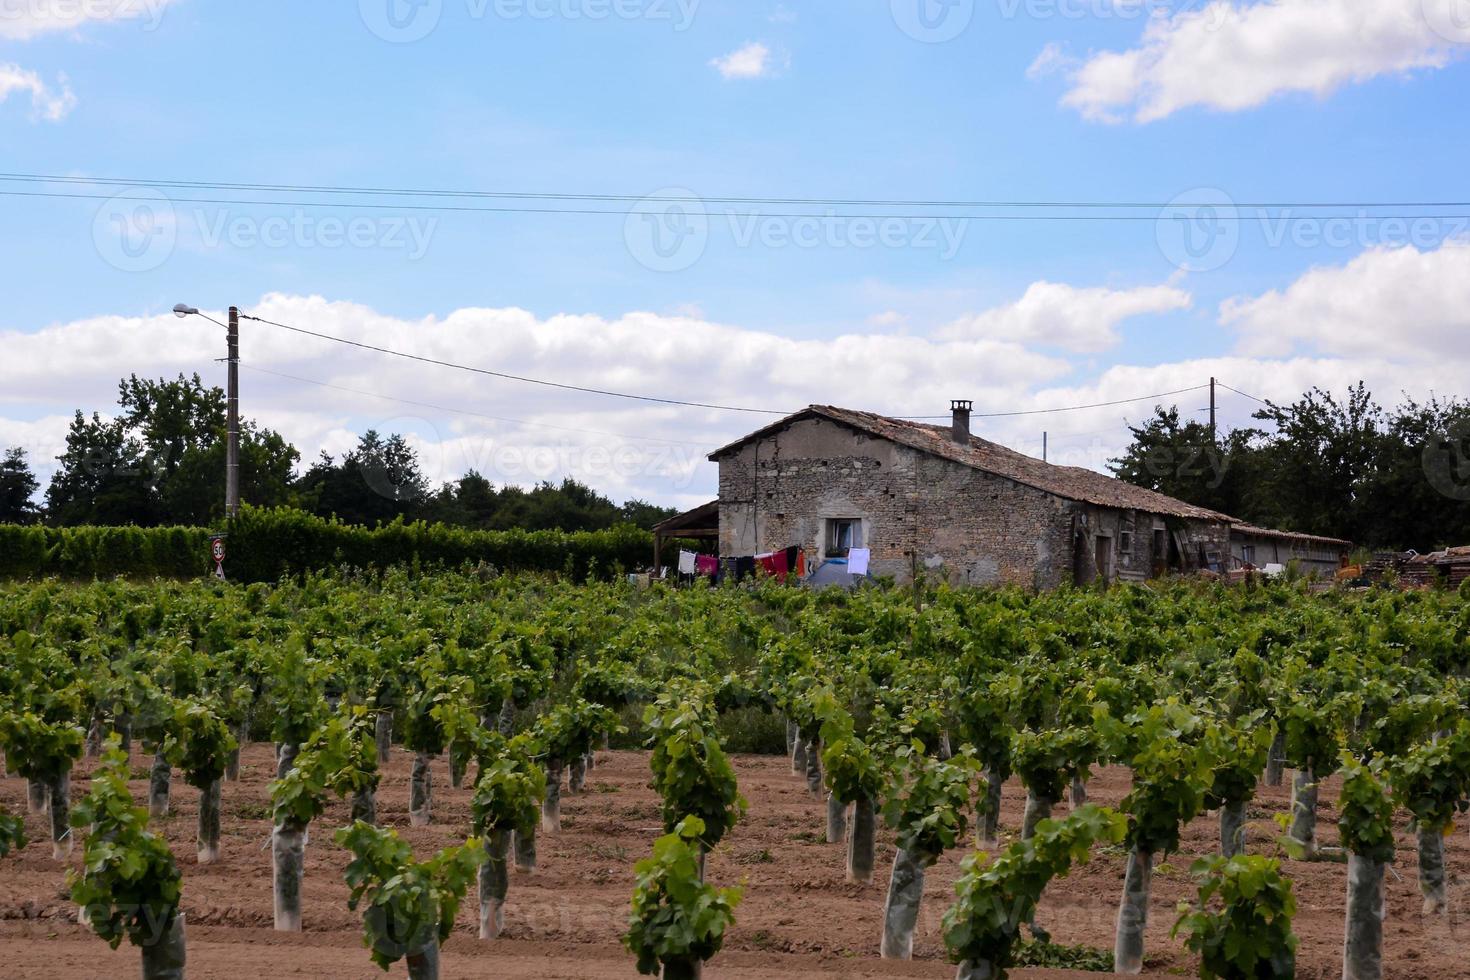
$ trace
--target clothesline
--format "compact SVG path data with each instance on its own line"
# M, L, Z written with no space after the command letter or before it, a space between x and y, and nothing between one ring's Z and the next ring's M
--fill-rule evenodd
M737 582L757 574L783 579L792 574L804 579L810 572L804 549L798 545L791 545L784 549L747 556L717 556L680 550L677 566L678 575L711 578L717 583L731 577ZM829 562L847 564L850 575L868 575L869 549L853 548L845 559L828 559Z

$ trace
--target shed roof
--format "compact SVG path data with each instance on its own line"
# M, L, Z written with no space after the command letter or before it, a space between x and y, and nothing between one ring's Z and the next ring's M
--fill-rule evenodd
M719 500L713 500L690 510L670 517L654 525L652 529L656 534L675 536L689 532L718 532L719 520Z
M972 435L967 446L954 442L949 426L937 426L826 405L812 405L710 453L709 459L715 461L753 440L768 436L806 418L823 418L885 440L891 441L1038 489L1062 498L1109 508L1137 510L1162 515L1237 525L1236 519L1084 468L1050 464Z
M1335 546L1351 546L1352 542L1347 540L1326 536L1265 528L1237 521L1232 527L1232 533L1249 536L1296 540L1304 542Z

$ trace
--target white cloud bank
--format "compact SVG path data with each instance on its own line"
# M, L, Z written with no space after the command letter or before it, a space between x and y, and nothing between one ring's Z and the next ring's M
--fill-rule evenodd
M0 39L27 40L44 34L74 30L88 23L115 21L137 21L146 30L154 30L160 25L165 9L172 0L0 0Z
M1164 313L1189 308L1191 301L1190 293L1170 286L1153 286L1122 290L1077 287L1068 284L1039 281L1030 285L1020 300L954 321L940 331L940 336L952 339L981 338L1040 344L1079 353L1093 353L1106 350L1119 342L1118 326L1126 319L1142 315Z
M1464 360L1470 356L1470 240L1451 240L1436 249L1422 251L1413 247L1376 247L1362 253L1344 265L1313 268L1283 290L1273 290L1259 296L1233 299L1221 306L1221 321L1241 332L1241 351L1252 355L1279 356L1301 347L1326 354L1379 357L1409 363Z
M49 121L60 121L75 107L76 100L64 76L59 77L56 89L47 85L39 74L14 64L0 64L0 103L4 102L13 94L30 94L32 117Z
M1056 44L1046 46L1032 66L1031 76L1057 71L1065 73L1071 85L1061 101L1093 121L1150 123L1192 106L1232 112L1256 107L1283 93L1308 93L1323 98L1341 87L1385 75L1445 67L1470 38L1470 20L1456 19L1456 0L1262 0L1258 2L1214 1L1203 7L1151 18L1137 48L1096 53L1080 61L1067 58Z
M763 42L751 42L725 55L712 59L709 63L725 80L757 79L771 76L776 70L776 61L772 52Z
M1403 392L1465 394L1470 362L1470 244L1450 243L1435 251L1374 249L1341 266L1311 270L1281 290L1229 301L1220 309L1221 326L1239 333L1240 349L1235 355L1080 369L1077 356L1113 344L1132 316L1183 310L1191 297L1169 285L1120 290L1034 282L1019 299L956 321L928 336L915 333L902 312L883 306L861 332L804 340L688 316L635 312L616 318L569 314L540 318L516 308L470 308L414 319L393 317L352 302L271 293L246 311L264 318L416 354L575 385L723 405L790 410L821 401L903 416L943 416L952 397L974 399L977 433L1038 456L1046 429L1053 461L1102 469L1128 442L1124 421L1148 417L1151 401L1044 416L982 416L1119 400L1199 386L1212 376L1259 397L1290 400L1312 385L1338 390L1362 378L1386 402ZM549 388L385 357L247 321L242 322L242 411L290 438L308 463L322 451L341 453L367 428L404 433L420 452L430 481L449 480L474 467L498 484L576 477L610 496L692 506L714 496L716 468L704 459L709 450L771 421L772 416L633 401ZM223 332L199 317L182 320L165 311L151 316L102 316L0 334L0 445L22 444L43 473L62 447L66 420L73 408L110 412L118 379L132 373L154 378L198 371L211 383L222 383ZM1247 423L1256 403L1222 390L1222 421L1228 425ZM1202 391L1161 400L1192 414L1204 404Z

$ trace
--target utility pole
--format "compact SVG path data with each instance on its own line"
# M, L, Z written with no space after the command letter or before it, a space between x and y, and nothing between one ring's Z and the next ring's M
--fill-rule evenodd
M1209 434L1212 445L1217 444L1216 433L1216 378L1212 376L1209 380Z
M239 312L237 307L231 306L228 311L227 345L227 429L225 502L226 516L231 519L238 515L240 500L239 471L239 421L238 398L239 340Z
M1044 430L1043 433L1043 462L1048 462L1048 432Z

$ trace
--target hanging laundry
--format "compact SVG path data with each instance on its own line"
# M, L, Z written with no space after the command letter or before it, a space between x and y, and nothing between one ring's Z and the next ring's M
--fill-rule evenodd
M694 553L689 551L682 550L679 552L678 567L679 574L694 574L696 569L695 561L696 557Z
M740 581L755 575L756 562L754 556L742 556L735 558L735 570L736 580Z
M780 578L785 578L788 569L785 551L778 551L755 555L756 562L764 574Z
M868 571L870 551L865 548L854 548L849 550L847 571L854 575L866 575Z
M695 573L704 576L713 576L718 572L719 566L719 560L717 556L704 554L696 555L695 562Z
M788 572L800 575L804 574L804 569L800 563L800 547L793 545L785 549L785 553Z

